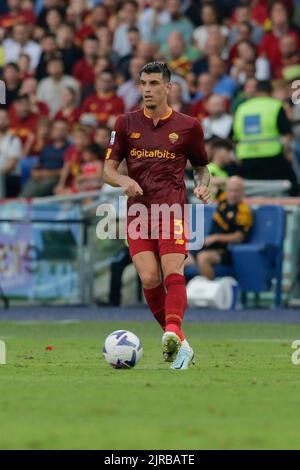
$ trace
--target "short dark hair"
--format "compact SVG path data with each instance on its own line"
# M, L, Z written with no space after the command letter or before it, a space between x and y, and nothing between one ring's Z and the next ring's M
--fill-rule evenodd
M46 32L46 33L43 37L43 39L47 38L51 38L55 40L56 42L56 35L50 32Z
M83 151L86 152L90 153L98 157L98 159L102 159L103 155L103 150L98 144L94 143L93 143L86 146Z
M21 94L19 93L15 98L14 100L15 102L20 101L30 101L30 99L29 94Z
M237 3L236 7L235 7L236 9L247 8L249 9L250 7L250 2L246 0L241 0L241 1Z
M139 34L140 32L139 28L135 26L131 26L130 28L129 26L128 33L133 32L134 32Z
M129 4L135 8L136 9L138 9L138 4L136 0L125 0L122 5L122 3L121 2L120 8L122 9L125 5Z
M49 63L54 62L61 62L64 66L64 62L63 57L60 51L57 51L52 54L51 54L46 63L49 65Z
M225 139L217 138L213 138L211 141L211 150L213 151L221 149L225 149L232 152L233 148L232 144L229 140Z
M98 43L98 39L96 35L92 34L89 35L84 38L84 42L91 41L97 41Z
M258 81L257 84L256 91L259 93L263 93L272 94L273 88L272 83L269 81Z
M171 74L170 70L165 62L161 62L155 61L156 62L151 62L145 65L140 72L140 78L143 73L148 74L157 73L161 73L165 82L170 82L171 78Z
M97 126L96 131L99 130L104 130L110 133L111 133L111 129L104 123L99 123Z
M11 68L13 68L16 72L20 72L20 68L17 64L13 62L8 62L10 63L5 64L4 69Z

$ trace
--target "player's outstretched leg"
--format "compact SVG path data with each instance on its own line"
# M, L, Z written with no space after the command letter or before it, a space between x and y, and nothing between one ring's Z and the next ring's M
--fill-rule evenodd
M185 338L182 328L183 317L187 306L187 296L184 276L180 274L170 274L165 281L167 290L166 307L166 332L163 338L163 352L165 360L173 361L171 368L174 370L187 370L190 365L195 363L194 352Z

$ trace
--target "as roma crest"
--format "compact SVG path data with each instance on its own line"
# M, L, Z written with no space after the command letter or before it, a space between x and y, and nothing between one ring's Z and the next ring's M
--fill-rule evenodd
M174 132L174 133L169 134L169 138L172 144L176 143L178 141L179 137L179 135L178 134Z

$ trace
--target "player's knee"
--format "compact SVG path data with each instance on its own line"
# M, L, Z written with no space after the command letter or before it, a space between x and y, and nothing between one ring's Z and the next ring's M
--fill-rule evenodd
M184 258L182 259L169 259L166 263L166 259L162 264L162 268L165 280L169 275L176 274L183 275L184 273Z
M173 274L177 274L182 275L184 274L184 267L179 266L175 265L173 266L169 266L164 269L164 277L165 279L169 276Z
M151 289L156 287L162 282L158 273L147 270L144 271L140 272L140 275L141 281L143 285L146 289Z

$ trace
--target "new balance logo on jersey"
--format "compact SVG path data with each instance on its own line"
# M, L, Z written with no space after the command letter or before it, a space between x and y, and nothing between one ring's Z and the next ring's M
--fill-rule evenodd
M132 139L139 139L141 136L141 134L139 133L132 133L130 137Z

